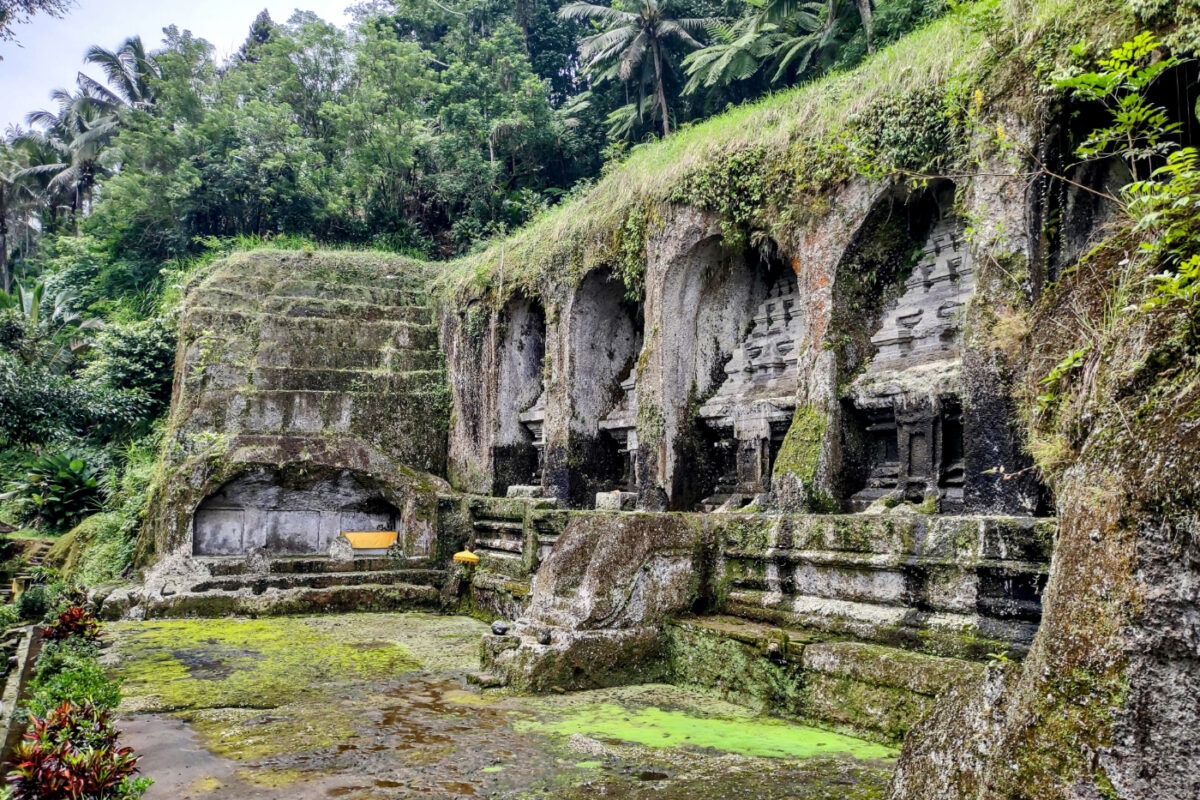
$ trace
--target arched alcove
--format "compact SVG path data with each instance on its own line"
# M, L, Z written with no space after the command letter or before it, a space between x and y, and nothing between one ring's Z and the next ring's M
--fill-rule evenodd
M974 270L964 235L964 226L953 210L954 186L944 182L914 195L893 195L878 202L839 265L834 293L833 344L838 361L839 385L844 386L841 419L842 449L841 494L851 510L862 510L877 500L921 502L935 498L944 512L962 511L968 466L966 462L962 331L967 305L974 290Z
M642 347L643 316L641 306L627 298L625 286L608 271L591 272L581 283L570 306L570 441L567 463L567 497L572 506L591 506L596 492L631 488L634 471L632 461L636 445L636 362Z
M541 484L541 454L543 446L544 394L543 374L546 348L546 316L542 304L519 295L508 302L501 316L501 341L498 352L497 411L495 445L493 454L494 474L494 492L503 495L510 485Z
M193 519L193 554L200 556L239 555L259 547L280 555L323 553L343 531L396 531L400 513L370 481L350 471L330 471L317 476L263 467L246 473L222 486L199 503Z
M672 509L691 510L719 490L734 492L743 486L750 460L759 459L751 471L760 476L769 475L772 433L752 434L741 426L760 389L765 390L768 380L745 380L746 376L771 363L758 377L766 379L776 370L795 373L794 336L782 336L791 344L777 349L773 330L770 349L755 348L754 336L780 324L795 298L796 276L770 245L760 248L730 248L720 236L703 240L669 267L664 282L661 342L665 440L664 464ZM780 439L794 408L794 382L792 400L781 428Z

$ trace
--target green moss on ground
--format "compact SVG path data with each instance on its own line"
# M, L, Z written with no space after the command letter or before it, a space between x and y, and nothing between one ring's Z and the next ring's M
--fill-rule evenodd
M177 712L197 729L211 751L228 758L247 760L327 748L353 737L363 717L379 706L382 689L416 670L466 670L477 666L476 648L482 625L470 619L409 614L365 614L352 617L299 617L260 619L202 619L112 624L111 630L116 639L114 675L123 682L124 712Z

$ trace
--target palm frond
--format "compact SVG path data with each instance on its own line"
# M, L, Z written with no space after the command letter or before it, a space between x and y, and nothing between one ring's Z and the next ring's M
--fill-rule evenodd
M594 21L610 25L633 23L637 19L637 15L609 7L583 2L574 2L560 8L557 15L563 20Z

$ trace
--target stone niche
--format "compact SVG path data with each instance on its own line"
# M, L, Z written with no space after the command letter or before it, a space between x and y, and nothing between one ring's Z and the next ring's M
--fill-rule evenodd
M598 492L636 491L636 470L633 452L636 447L636 362L642 347L643 314L640 305L627 299L625 285L605 270L588 274L577 290L570 306L569 361L569 440L565 457L555 459L553 480L557 493L565 496L571 507L591 506Z
M508 303L502 315L502 341L499 347L496 434L493 455L494 477L494 493L504 495L511 486L541 486L543 465L545 405L543 377L546 346L546 314L541 304L523 297L516 297Z
M795 410L796 338L793 328L796 281L791 269L769 243L763 248L731 249L718 237L709 237L671 266L664 279L662 322L662 394L664 402L664 452L659 455L661 478L669 489L665 505L676 510L743 505L768 488L771 462Z
M259 468L229 482L200 503L193 518L193 554L199 556L240 555L258 547L279 555L326 553L333 541L344 531L396 531L399 520L399 511L351 471L341 471L316 479L289 477L271 469Z
M963 222L948 213L934 219L916 265L887 303L870 340L875 352L848 390L843 416L857 445L859 478L849 501L851 510L862 511L878 500L921 502L936 497L943 511L962 511L966 468L961 379L962 360L961 339L963 313L974 288L974 276L963 234Z
M716 489L701 505L704 510L739 507L769 491L771 473L775 457L792 421L797 397L797 343L799 319L797 312L797 281L792 271L777 267L769 269L774 278L765 297L757 306L748 332L723 368L725 378L715 393L700 407L699 416L714 436L723 460Z

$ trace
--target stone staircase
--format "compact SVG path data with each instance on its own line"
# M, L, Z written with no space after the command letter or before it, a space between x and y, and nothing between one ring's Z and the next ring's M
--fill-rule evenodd
M447 574L430 559L409 559L401 564L385 557L358 557L344 562L325 557L249 557L196 557L150 578L142 589L115 593L103 599L102 614L109 619L129 615L151 618L240 615L271 615L365 611L438 610L443 606L442 589Z
M21 569L12 579L4 582L0 589L0 603L7 604L13 601L13 586L28 587L33 581L32 569L44 565L46 557L54 542L43 540L31 540L26 544L21 559Z
M567 516L554 499L538 497L494 497L478 495L447 495L439 496L439 540L471 549L481 559L471 578L471 600L474 611L493 616L514 619L520 615L529 596L531 579L538 566L549 554L562 532Z

